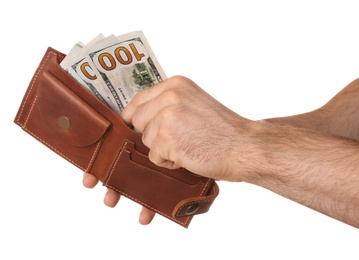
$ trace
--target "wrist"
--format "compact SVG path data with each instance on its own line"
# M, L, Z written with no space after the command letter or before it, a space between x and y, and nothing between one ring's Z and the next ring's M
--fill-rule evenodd
M284 171L285 166L283 163L283 158L286 158L290 149L290 142L288 134L296 128L294 127L269 122L265 120L253 121L247 120L249 121L242 125L239 147L236 157L236 171L235 176L242 181L258 185L263 186L263 182L269 181L267 180L280 178L279 174Z
M238 129L239 129L235 144L233 147L233 160L231 160L234 164L232 168L233 170L233 181L241 181L251 183L255 183L258 178L262 175L263 169L263 164L265 160L265 151L263 148L263 141L261 140L266 130L268 122L262 121L257 121L248 120L240 122Z

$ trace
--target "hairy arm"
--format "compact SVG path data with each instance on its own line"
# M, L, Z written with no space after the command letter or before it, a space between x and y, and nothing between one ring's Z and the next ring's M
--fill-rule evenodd
M237 161L241 168L247 165L248 169L244 169L248 174L242 176L244 181L258 185L329 216L356 227L359 227L359 143L351 139L343 138L306 129L283 125L261 123L261 126L256 125L251 137L251 144L252 158L239 156ZM248 162L253 162L249 166Z
M258 151L262 151L260 156L262 165L266 165L266 169L259 170L259 175L251 175L249 182L262 186L284 196L355 227L359 227L359 98L359 80L355 80L340 92L322 107L311 112L293 116L278 118L266 119L260 123L264 126L259 128L257 139Z
M359 78L349 84L336 95L332 99L319 109L306 113L292 116L277 118L266 119L267 122L290 125L298 127L310 129L324 133L327 133L359 140Z

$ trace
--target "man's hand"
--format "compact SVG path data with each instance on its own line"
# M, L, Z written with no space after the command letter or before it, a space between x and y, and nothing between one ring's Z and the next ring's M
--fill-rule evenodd
M121 118L127 123L143 134L142 141L150 149L149 158L156 165L172 169L182 167L192 172L209 178L233 181L241 181L241 177L232 171L237 165L236 159L238 154L238 150L245 135L242 130L250 120L241 117L217 101L189 79L181 76L175 76L164 81L135 95L131 101L121 113Z
M235 160L234 155L238 144L237 137L241 128L239 124L242 118L215 100L192 81L184 77L175 76L137 94L121 113L120 116L128 125L132 125L143 134L143 143L150 148L149 159L159 166L170 168L177 168L182 167L197 174L216 179L235 181L240 181L239 177L233 174L231 163ZM113 190L108 189L103 202L110 207L115 207L121 196ZM149 224L156 214L143 206L139 219L140 224ZM94 188L99 180L93 175L84 172L83 185L88 188Z

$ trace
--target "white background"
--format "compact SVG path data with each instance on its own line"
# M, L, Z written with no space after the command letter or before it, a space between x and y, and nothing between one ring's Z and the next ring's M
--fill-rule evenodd
M140 206L125 198L113 210L103 205L104 187L98 185L93 191L82 187L82 172L49 150L20 129L13 121L28 84L48 45L66 54L79 39L85 43L98 34L121 34L137 30L143 31L168 77L178 74L187 76L227 106L243 116L254 119L283 116L306 112L321 106L346 85L359 76L359 14L356 1L197 1L193 0L169 1L106 1L49 1L4 1L1 8L1 73L2 99L0 103L1 159L0 198L0 259L138 259L142 258L161 259L359 259L359 234L358 230L256 186L243 183L219 183L221 193L208 213L194 217L189 229L185 229L160 216L156 216L151 226L138 225Z

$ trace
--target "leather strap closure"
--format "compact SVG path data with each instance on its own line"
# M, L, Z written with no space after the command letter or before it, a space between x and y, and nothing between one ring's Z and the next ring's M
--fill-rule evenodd
M207 212L210 208L215 199L218 195L219 194L219 190L218 186L216 182L213 182L211 187L208 192L206 196L187 199L186 199L182 201L177 205L173 211L172 216L176 218L191 216L201 214Z

